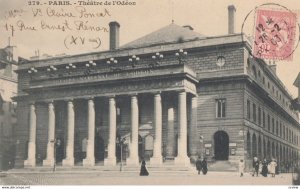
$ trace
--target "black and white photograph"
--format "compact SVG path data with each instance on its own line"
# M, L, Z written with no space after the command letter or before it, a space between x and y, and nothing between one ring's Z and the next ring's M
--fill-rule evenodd
M133 185L219 187L233 186L248 187L275 187L297 189L300 184L300 44L300 1L296 0L187 0L0 0L0 185L2 189L31 188L46 186L52 188L74 186L129 186Z

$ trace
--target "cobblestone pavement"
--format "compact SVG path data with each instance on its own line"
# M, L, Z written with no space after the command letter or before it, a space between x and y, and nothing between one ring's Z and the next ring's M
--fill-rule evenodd
M172 172L160 172L150 173L150 176L146 177L142 177L138 175L138 172L104 172L59 172L51 173L53 172L45 173L15 173L7 172L0 177L0 185L105 185L135 185L139 184L148 185L189 185L292 185L292 174L282 174L278 175L274 178L270 177L270 176L266 178L261 176L257 177L253 177L249 174L245 174L244 177L239 177L237 173L229 172L210 172L206 175L197 175L196 173Z

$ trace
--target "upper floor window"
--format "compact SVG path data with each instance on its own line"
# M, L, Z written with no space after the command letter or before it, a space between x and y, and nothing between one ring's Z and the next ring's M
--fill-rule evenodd
M259 106L258 111L258 125L261 125L261 108Z
M216 117L219 118L224 118L226 115L226 99L217 99L216 102Z
M280 131L279 136L282 137L282 124L280 120Z
M254 66L252 66L252 72L255 78L257 78L257 76L256 67Z
M272 119L272 133L276 132L275 131L275 122L273 117Z
M251 101L247 100L247 117L250 121L250 102Z
M265 83L265 77L263 75L263 80L262 81L264 85Z
M253 104L253 121L256 122L256 106L257 105Z
M265 127L265 112L263 110L263 127Z
M279 130L278 125L278 120L276 120L276 134L277 136L279 131L278 128Z
M267 116L267 121L268 123L267 122L268 126L268 131L270 131L270 115Z

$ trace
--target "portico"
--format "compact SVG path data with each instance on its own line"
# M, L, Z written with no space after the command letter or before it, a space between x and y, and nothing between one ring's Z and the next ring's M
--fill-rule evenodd
M145 132L153 137L153 147L152 156L150 160L151 165L155 165L162 166L166 156L171 156L175 159L174 163L178 165L189 165L190 161L187 148L188 120L187 110L192 101L196 100L196 89L195 85L197 81L193 77L194 73L184 65L175 65L170 72L181 68L184 74L173 74L173 78L166 78L162 72L154 79L147 78L147 74L144 79L135 80L133 76L125 86L117 81L109 86L101 86L97 87L88 83L84 85L84 89L79 86L72 82L67 90L61 90L54 82L49 84L50 91L46 91L44 87L42 92L37 84L30 89L31 96L29 97L34 103L30 104L31 109L30 114L30 125L28 159L25 166L35 166L36 149L34 147L35 143L37 118L35 114L36 104L44 104L48 109L48 125L47 154L42 166L53 166L54 162L54 142L57 124L62 124L56 118L55 104L66 107L59 110L65 115L66 123L61 136L65 136L65 154L62 162L62 166L72 166L76 165L74 154L76 155L76 137L85 135L86 140L86 155L82 160L82 166L95 166L95 137L97 129L100 130L100 134L107 136L105 144L106 148L105 152L104 166L114 166L117 164L116 151L116 141L118 132L121 133L121 137L127 137L128 156L126 159L126 166L138 166L140 160L145 157L140 153L139 140L139 127L147 123L151 126ZM76 116L81 116L81 123L84 115L85 124L82 122L80 128ZM168 149L176 147L177 153L167 153ZM169 108L176 110L176 114L170 115ZM176 96L172 99L176 102L170 103L169 96ZM171 126L167 120L175 119ZM83 114L77 114L82 110L83 112L86 108L87 112ZM191 115L190 124L196 120ZM176 136L178 136L178 141L176 146L174 145ZM100 124L96 122L97 118L102 119ZM80 105L76 105L78 100L82 101ZM173 127L173 131L169 134L170 128L168 127ZM130 106L121 106L121 104L126 104ZM157 73L154 69L152 74ZM78 81L83 81L79 77ZM97 104L100 101L104 103ZM198 108L189 108L195 110Z

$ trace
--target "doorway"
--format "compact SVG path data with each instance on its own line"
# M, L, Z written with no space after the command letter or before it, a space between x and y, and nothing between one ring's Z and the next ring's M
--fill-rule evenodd
M229 152L229 137L227 133L223 131L217 131L214 135L214 144L215 160L228 160Z

